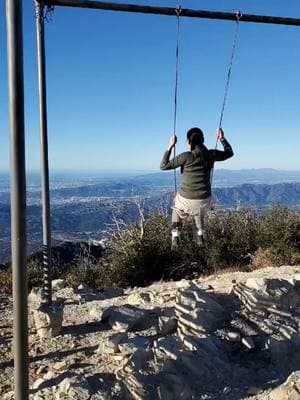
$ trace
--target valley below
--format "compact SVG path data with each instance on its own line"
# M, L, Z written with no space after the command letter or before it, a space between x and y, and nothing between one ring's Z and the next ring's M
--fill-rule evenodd
M62 174L56 175L51 179L51 223L53 246L66 240L71 241L89 241L101 243L107 238L108 232L115 228L118 221L130 224L138 220L140 206L145 214L160 211L170 215L174 193L172 173L154 173L145 175L125 176L87 176ZM215 209L220 212L241 207L247 207L259 210L275 205L291 207L296 209L300 208L300 173L296 171L254 170L242 170L238 171L222 170L217 170L215 174L215 185L214 189ZM42 214L39 178L36 174L29 177L28 184L27 204L28 250L29 254L38 250L42 243ZM10 260L10 212L9 179L7 175L0 176L0 265Z

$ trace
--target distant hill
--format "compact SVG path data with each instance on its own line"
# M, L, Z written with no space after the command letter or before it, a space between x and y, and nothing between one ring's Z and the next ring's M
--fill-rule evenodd
M74 197L80 197L84 198L93 197L110 197L114 198L131 197L134 195L146 196L151 195L159 195L163 192L173 190L174 184L174 178L173 171L168 172L162 172L148 173L132 176L126 176L124 171L124 176L105 176L102 174L90 176L84 176L73 174L71 176L61 174L53 176L51 180L51 200L53 205L56 201L61 202ZM239 170L215 169L213 187L229 187L246 184L270 184L300 182L300 171L284 171L265 168L267 169L249 169ZM28 191L28 204L40 204L40 186L38 174L31 175L29 174L27 187ZM0 203L4 204L9 202L9 179L8 175L0 175ZM180 181L180 175L178 172L178 181Z
M214 179L216 186L231 186L240 185L246 183L257 184L255 183L270 184L293 182L300 182L300 171L288 171L272 169L268 168L263 169L243 169L239 170L217 169L215 171L215 179Z
M300 170L290 171L286 171L267 168L263 169L243 169L239 170L219 169L215 169L214 174L214 185L218 187L241 185L245 183L258 184L256 183L273 184L287 182L300 182ZM162 185L173 185L173 171L169 172L160 172L136 176L134 179L135 182L147 182L158 183ZM180 177L179 172L178 175Z
M214 195L218 204L225 207L231 207L237 204L259 208L277 204L287 206L295 206L300 207L300 183L294 182L296 183L281 183L272 185L258 184L255 185L251 184L245 184L233 187L215 188L214 191Z

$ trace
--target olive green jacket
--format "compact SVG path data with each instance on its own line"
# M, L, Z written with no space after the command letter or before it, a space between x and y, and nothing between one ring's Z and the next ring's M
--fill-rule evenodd
M182 175L180 194L187 199L205 199L211 195L211 184L210 180L212 167L216 161L223 161L233 156L233 150L225 138L221 142L224 148L224 151L216 150L208 150L204 145L198 146L193 150L182 153L170 160L171 150L167 150L164 154L160 166L161 170L168 170L175 169L180 167Z

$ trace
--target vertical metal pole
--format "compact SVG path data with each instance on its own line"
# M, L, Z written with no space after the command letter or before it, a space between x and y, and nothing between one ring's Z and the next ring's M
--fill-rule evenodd
M14 357L14 378L15 400L28 400L28 321L27 298L27 276L26 253L26 185L25 160L24 115L24 87L23 64L23 38L22 15L22 0L6 0L8 63L9 108L10 122L10 147L11 211L12 261L13 279L14 339L13 345Z
M50 213L49 173L48 150L47 110L46 73L45 45L44 26L44 5L36 1L35 0L36 10L37 47L38 65L39 104L40 114L40 133L41 155L41 177L42 199L42 214L43 236L43 272L44 276L43 297L43 301L48 304L51 304L52 300L51 273L51 236Z

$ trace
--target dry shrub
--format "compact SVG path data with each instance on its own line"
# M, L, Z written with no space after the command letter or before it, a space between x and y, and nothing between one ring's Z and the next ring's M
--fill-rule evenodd
M282 265L282 258L277 255L273 248L270 247L265 249L260 248L255 252L252 264L252 269L259 269L267 267L273 267Z
M99 267L100 266L95 266L79 265L78 267L74 266L74 268L70 271L66 273L65 278L65 282L66 286L71 287L75 289L76 288L81 284L85 284L93 289L99 289L98 286L98 282L97 278Z
M88 286L93 289L98 290L103 286L99 281L100 271L102 267L101 263L93 256L89 248L90 247L82 246L80 250L77 254L75 258L76 262L66 267L64 276L66 285L75 289L81 284L84 284Z
M278 267L285 264L288 265L300 265L300 252L295 250L295 251L291 250L287 251L287 249L284 254L280 254L275 248L270 247L265 249L259 248L255 253L252 264L252 269L258 269L266 267Z
M171 279L192 278L205 274L226 270L247 270L269 266L278 266L284 264L300 264L300 216L299 212L280 207L274 207L260 214L248 209L219 213L213 213L209 221L207 242L206 246L201 248L197 247L193 240L195 229L193 222L184 222L184 232L179 249L175 252L171 252L171 226L166 215L158 213L142 218L136 224L130 225L123 224L121 229L119 224L109 248L103 258L98 261L91 257L89 252L80 252L76 264L64 266L64 276L68 286L75 287L83 283L97 290L110 286L118 286L122 287L147 285L154 281L162 279ZM40 263L33 262L28 265L29 287L42 285L42 271ZM11 271L0 271L1 293L11 292ZM53 278L62 277L58 271L54 271Z
M166 217L159 214L155 214L146 220L142 230L140 224L137 224L124 230L112 243L107 256L105 268L102 268L102 281L104 285L110 286L113 284L120 286L142 286L157 279L160 279L166 266L172 264L174 255L170 251L171 242L170 235L170 227Z
M11 293L12 291L12 272L10 268L7 270L0 271L0 294L2 295L6 295Z
M275 264L273 265L286 264L294 264L300 261L300 213L294 210L277 206L270 209L261 216L260 220L258 244L262 249L270 249L276 257Z
M40 262L36 260L32 260L27 264L28 272L28 287L29 291L30 291L32 287L41 286L42 286L43 282L43 273L42 266L41 262Z
M32 261L28 263L27 267L28 269L27 271L28 287L30 291L32 287L37 286L41 286L43 281L42 270L42 269L39 264ZM10 266L7 270L1 271L0 272L0 293L3 294L11 294L12 292L12 270Z
M208 228L207 259L207 263L215 270L227 268L232 268L249 264L251 260L251 256L256 250L258 245L259 223L260 219L254 211L247 209L240 209L236 211L232 211L222 214L213 213L210 218Z
M170 252L170 233L171 227L166 217L158 214L149 217L142 236L139 225L131 226L113 242L107 261L107 266L102 269L103 278L102 282L110 286L114 283L120 286L146 285L155 280L162 279L173 279L190 278L223 270L232 270L241 269L245 271L266 266L278 266L284 264L294 264L300 262L299 213L280 207L275 207L260 214L252 210L243 208L236 211L212 214L209 221L208 230L207 245L203 248L198 248L193 241L195 230L192 221L184 223L184 233L181 244L177 252Z

